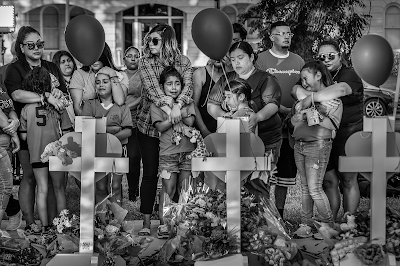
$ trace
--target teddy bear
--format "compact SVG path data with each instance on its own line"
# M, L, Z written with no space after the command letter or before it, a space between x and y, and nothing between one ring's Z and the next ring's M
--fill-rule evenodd
M49 157L52 156L56 156L61 160L63 165L67 165L72 164L72 159L77 157L77 153L74 151L69 150L64 144L63 146L61 141L57 140L48 144L47 145L44 150L44 151L41 156L41 160L43 163L49 161Z

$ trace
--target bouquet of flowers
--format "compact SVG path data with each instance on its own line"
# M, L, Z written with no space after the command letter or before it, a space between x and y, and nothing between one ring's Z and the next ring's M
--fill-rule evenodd
M190 186L183 185L184 188L178 203L174 203L167 199L164 208L164 222L170 226L172 232L169 240L164 244L159 253L159 261L169 264L187 262L198 260L206 260L219 258L238 249L237 239L233 233L226 230L226 198L225 194L218 190L211 190L205 186L197 187L193 190Z
M112 203L106 200L105 209L96 213L94 233L95 233L95 250L105 257L105 261L103 262L103 266L110 266L115 265L115 260L116 256L121 256L126 260L136 256L144 249L148 247L152 239L133 235L131 230L124 230L129 228L125 224L125 217L128 212L116 203Z

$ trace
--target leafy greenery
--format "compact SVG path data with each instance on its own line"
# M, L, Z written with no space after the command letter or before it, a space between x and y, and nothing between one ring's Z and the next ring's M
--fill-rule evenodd
M248 20L248 24L251 28L252 33L257 30L262 41L260 50L264 50L270 48L271 44L269 37L270 27L273 22L280 20L286 21L290 26L294 36L292 39L291 51L301 55L305 61L311 61L316 51L319 42L327 38L332 38L338 40L341 46L342 52L349 58L351 50L356 41L363 35L365 29L369 26L371 17L369 14L360 13L360 10L366 8L363 0L322 0L318 1L312 0L262 0L245 13L239 16L239 21L242 23Z

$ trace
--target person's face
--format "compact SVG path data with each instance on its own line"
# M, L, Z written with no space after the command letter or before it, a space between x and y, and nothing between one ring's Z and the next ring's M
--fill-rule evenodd
M149 43L150 52L155 55L159 55L161 50L161 40L162 40L161 36L158 32L154 32L150 34L148 38L149 40L148 45Z
M40 59L43 55L44 43L41 38L41 36L36 33L31 33L26 36L26 37L24 41L20 46L21 52L25 55L26 59L34 61L40 60Z
M228 106L229 106L230 110L236 110L238 108L239 102L238 95L229 91L225 91L225 101Z
M97 93L99 96L103 96L106 95L111 94L112 90L112 87L110 78L108 75L100 73L100 74L97 75L95 81L95 85Z
M66 55L62 55L60 59L60 68L63 75L64 76L71 76L73 71L74 63L70 57Z
M270 37L270 39L275 47L276 47L284 49L289 49L289 48L291 44L291 40L293 36L291 32L290 27L286 26L278 26L272 30Z
M91 65L91 67L92 71L96 73L102 68L103 68L104 65L103 64L101 61L97 61Z
M333 71L337 70L340 66L341 64L341 60L339 52L336 50L334 46L330 45L324 45L319 48L318 55L319 60L322 61L329 71Z
M303 69L301 72L301 79L303 88L304 88L309 91L317 91L319 87L318 87L320 84L321 76L320 72L318 72L315 74L311 72L307 69Z
M182 85L178 77L174 76L168 76L164 84L164 90L166 95L171 97L174 99L176 99L180 94Z
M235 32L233 34L231 45L235 43L236 42L243 41L241 38L239 33Z
M131 48L133 49L128 50L128 51L124 57L124 62L127 68L127 69L132 70L137 70L138 68L138 64L140 56L139 52L135 49Z
M253 54L250 56L241 49L238 48L231 52L230 57L230 58L234 71L240 75L242 75L246 74L253 68L253 64L254 56Z

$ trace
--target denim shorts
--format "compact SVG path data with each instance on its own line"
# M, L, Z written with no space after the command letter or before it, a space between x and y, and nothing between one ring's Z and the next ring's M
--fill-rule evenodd
M338 131L334 140L333 141L332 148L328 165L326 171L329 171L333 169L339 170L338 166L339 156L345 156L345 146L347 141L349 137L355 133L363 130L363 120L359 120L359 121L345 125L341 125Z
M170 177L166 178L162 175L163 170L169 173L178 173L181 171L191 171L191 160L190 160L186 157L192 153L190 152L182 152L180 153L168 155L160 155L159 158L159 174L162 178L169 179L169 178Z

